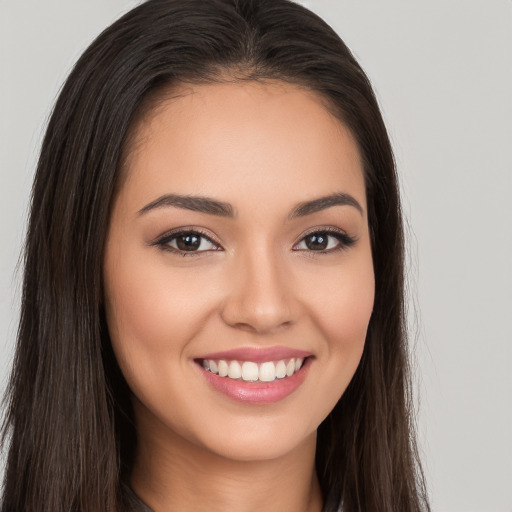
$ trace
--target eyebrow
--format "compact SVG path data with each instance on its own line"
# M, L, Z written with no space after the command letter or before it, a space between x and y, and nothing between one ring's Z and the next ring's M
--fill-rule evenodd
M143 215L152 210L165 207L172 207L190 210L212 215L231 218L235 216L234 210L231 204L206 197L171 194L166 194L149 203L138 211L138 215ZM290 219L302 217L336 206L351 206L355 208L363 215L363 210L359 202L353 196L341 192L300 203L293 209L289 216Z
M173 207L190 210L217 216L228 217L234 217L234 213L233 208L230 204L205 197L195 196L188 196L173 194L166 194L151 202L139 210L138 214L142 215L152 210L164 207Z
M293 209L290 215L290 218L294 218L306 216L329 208L335 206L351 206L357 209L362 216L363 214L363 209L359 202L352 196L348 194L340 192L309 201L301 203Z

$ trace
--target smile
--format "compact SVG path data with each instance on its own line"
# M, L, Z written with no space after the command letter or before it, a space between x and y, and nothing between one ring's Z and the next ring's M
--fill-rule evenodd
M272 382L277 379L283 379L293 376L302 366L303 362L303 358L299 357L297 358L283 359L276 361L267 361L259 363L251 361L240 361L234 360L230 361L222 359L217 360L211 359L203 359L202 364L203 368L208 371L221 377L249 382Z
M233 400L247 404L268 404L281 401L296 391L302 384L310 371L314 358L311 352L285 347L273 347L264 349L256 348L241 348L220 352L205 354L194 360L203 377L212 389Z

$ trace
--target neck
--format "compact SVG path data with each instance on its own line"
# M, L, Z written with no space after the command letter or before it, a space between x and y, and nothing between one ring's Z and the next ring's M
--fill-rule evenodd
M151 436L143 436L144 429L138 424L139 437L136 457L131 483L138 496L155 512L173 511L186 512L218 512L223 511L252 512L264 510L268 512L291 510L295 512L321 512L322 500L314 463L317 436L313 434L291 452L270 460L245 461L233 460L214 453L185 439L177 434L168 430L155 433L153 429Z

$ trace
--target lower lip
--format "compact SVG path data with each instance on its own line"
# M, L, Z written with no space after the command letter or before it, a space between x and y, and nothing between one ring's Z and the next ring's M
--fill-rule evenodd
M206 370L198 365L204 377L213 388L231 399L239 402L255 404L268 404L277 402L285 398L294 392L303 382L307 375L312 358L307 358L300 369L291 376L269 382L250 382L223 377Z

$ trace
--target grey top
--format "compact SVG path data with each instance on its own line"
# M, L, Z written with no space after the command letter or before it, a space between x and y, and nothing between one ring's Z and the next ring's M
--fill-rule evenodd
M123 485L124 490L125 508L126 506L125 512L153 512L153 510L144 503L135 493L132 488L128 485ZM340 507L340 512L343 510Z
M123 495L125 508L125 512L153 512L151 508L150 508L138 497L130 486L125 484L123 487Z

